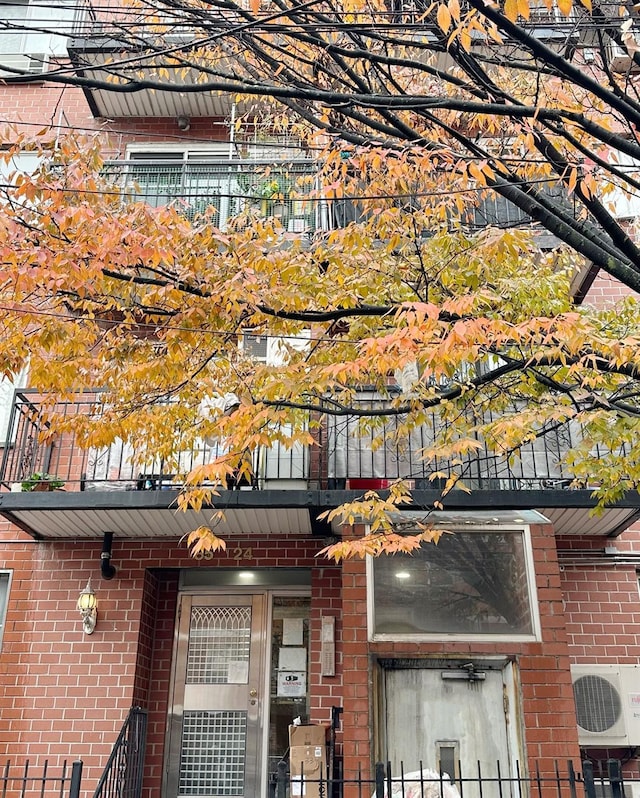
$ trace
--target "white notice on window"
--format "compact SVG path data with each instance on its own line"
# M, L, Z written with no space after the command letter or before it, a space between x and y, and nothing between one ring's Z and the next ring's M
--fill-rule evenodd
M243 660L241 661L229 661L227 665L227 684L246 684L248 681L248 660Z
M307 667L307 652L306 648L292 647L281 647L279 650L278 669L290 671L306 671Z
M279 671L277 677L277 697L304 697L306 694L306 672Z
M283 619L283 629L282 644L285 646L303 646L303 619L299 618L290 618L288 619Z

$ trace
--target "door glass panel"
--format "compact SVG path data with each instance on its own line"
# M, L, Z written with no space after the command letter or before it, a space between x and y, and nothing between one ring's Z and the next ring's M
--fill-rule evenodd
M186 684L246 684L248 680L251 633L251 607L228 607L194 606L191 611L186 677Z
M300 716L304 722L309 720L309 681L308 676L310 597L275 597L273 598L272 625L269 736L268 763L270 779L272 783L279 762L287 753L289 746L288 727L296 717Z
M179 786L179 794L189 796L211 795L222 796L240 796L244 794L245 757L247 726L247 713L240 711L186 711L183 718L183 731Z

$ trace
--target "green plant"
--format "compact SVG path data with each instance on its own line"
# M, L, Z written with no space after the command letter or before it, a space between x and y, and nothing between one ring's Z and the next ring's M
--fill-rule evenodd
M65 483L55 476L44 472L35 472L21 482L22 491L47 490L52 490L63 487Z

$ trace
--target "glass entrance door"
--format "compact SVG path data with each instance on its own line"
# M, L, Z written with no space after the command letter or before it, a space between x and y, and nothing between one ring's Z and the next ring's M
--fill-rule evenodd
M167 783L169 797L190 798L197 795L212 798L254 798L259 791L262 727L262 708L265 704L263 690L265 639L265 595L239 595L222 597L183 596L180 605L171 726L170 755Z
M310 597L299 593L266 590L226 595L183 595L180 599L173 673L172 704L169 716L168 754L165 777L165 798L257 798L273 794L278 762L288 755L288 727L298 715L305 721L309 718L309 635Z

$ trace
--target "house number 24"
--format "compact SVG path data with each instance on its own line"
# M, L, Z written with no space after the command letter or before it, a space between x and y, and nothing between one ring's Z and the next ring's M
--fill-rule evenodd
M230 553L231 557L238 562L244 560L248 560L253 559L252 548L235 547Z

